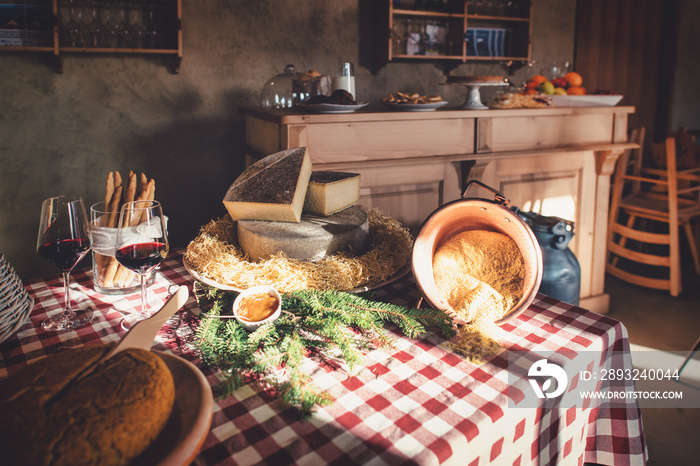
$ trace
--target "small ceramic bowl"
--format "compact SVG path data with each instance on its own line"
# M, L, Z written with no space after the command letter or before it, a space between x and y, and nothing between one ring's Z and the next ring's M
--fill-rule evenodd
M233 306L233 314L237 321L248 331L253 331L265 324L274 321L280 316L282 307L282 299L280 294L274 287L267 285L259 285L247 289L241 292L234 301ZM268 294L276 298L277 302L277 308L271 315L264 319L259 321L250 321L241 317L238 315L239 307L243 299L250 296L259 294Z

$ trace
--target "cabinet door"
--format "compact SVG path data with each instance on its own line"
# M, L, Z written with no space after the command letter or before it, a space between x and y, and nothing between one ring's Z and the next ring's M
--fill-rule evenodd
M429 215L443 204L459 197L459 177L458 164L452 163L423 164L364 167L360 164L351 164L340 166L334 166L333 170L354 172L361 174L361 183L360 204L367 209L376 208L400 221L403 225L415 232ZM322 165L314 165L315 169L325 170Z
M568 246L578 258L581 268L581 299L602 292L593 284L594 250L594 241L600 240L595 233L596 228L597 176L593 152L575 152L573 153L549 154L545 156L501 157L478 163L470 173L469 177L478 179L499 190L511 201L511 206L516 206L525 211L533 211L542 215L559 217L574 222L574 237Z

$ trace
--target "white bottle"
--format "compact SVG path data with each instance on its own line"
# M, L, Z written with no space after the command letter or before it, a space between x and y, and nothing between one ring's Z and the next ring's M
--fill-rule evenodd
M332 90L342 89L352 94L353 98L357 101L355 83L355 79L353 71L353 64L348 62L341 64L338 73L332 77Z

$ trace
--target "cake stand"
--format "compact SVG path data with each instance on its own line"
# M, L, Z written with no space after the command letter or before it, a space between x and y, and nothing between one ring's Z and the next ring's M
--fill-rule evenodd
M492 81L490 82L460 82L446 83L450 85L461 85L467 87L467 97L464 103L460 108L468 110L485 110L490 108L482 103L480 93L480 88L483 87L510 86L510 82L500 82Z

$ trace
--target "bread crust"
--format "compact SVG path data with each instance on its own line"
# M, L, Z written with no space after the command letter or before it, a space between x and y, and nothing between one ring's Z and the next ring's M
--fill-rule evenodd
M174 404L175 390L172 376L166 364L153 352L137 349L125 350L100 365L86 377L76 381L77 377L109 350L110 346L99 345L62 350L29 366L0 382L0 449L7 464L58 465L92 464L107 465L127 464L140 455L156 438L168 421Z

